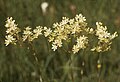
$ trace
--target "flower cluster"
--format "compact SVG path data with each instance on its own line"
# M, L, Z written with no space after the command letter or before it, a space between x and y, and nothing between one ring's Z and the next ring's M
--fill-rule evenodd
M98 38L99 42L98 40L98 46L97 46L90 50L100 52L108 51L111 47L110 46L112 42L110 41L119 35L117 33L116 31L115 33L111 35L107 30L107 27L102 25L102 23L100 22L96 22L97 29L95 30L95 34Z
M6 32L7 36L5 36L6 40L5 39L5 44L7 47L10 43L15 44L16 44L16 43L19 39L19 37L21 37L18 33L21 32L20 29L19 29L17 24L15 24L15 19L14 21L12 17L8 17L6 22L5 27L7 28ZM24 29L26 30L23 30L22 37L22 40L23 42L27 40L29 41L33 41L36 37L37 39L39 35L42 35L42 30L43 30L42 26L38 26L34 29L32 31L32 27L31 29L29 26Z
M75 18L69 19L71 18L63 17L61 22L53 24L52 28L42 27L43 26L38 26L34 29L30 28L29 26L25 28L25 31L24 29L22 34L21 32L22 41L32 41L37 38L40 37L38 36L43 34L43 35L49 39L47 40L51 43L52 49L53 51L57 51L56 50L64 45L64 42L67 42L68 46L72 41L72 47L71 47L67 50L71 50L71 52L75 54L80 51L79 50L87 48L90 42L89 39L92 36L97 36L98 41L97 45L93 46L91 45L93 48L90 50L93 51L102 52L110 50L112 42L113 39L118 36L117 32L113 33L115 34L111 34L107 31L107 27L102 25L102 23L100 22L96 22L96 24L97 28L95 29L88 27L86 21L85 17L82 14L76 15ZM20 31L20 30L17 26L17 24L15 24L15 20L12 20L12 17L8 18L7 18L6 24L5 27L7 28L6 33L7 34L5 42L6 46L10 44L11 43L16 43L18 39L17 38L18 34ZM94 45L94 42L91 43Z
M77 44L73 46L73 49L72 50L74 54L76 53L81 49L85 49L87 44L88 44L88 37L87 37L83 35L84 36L79 36L81 37L77 38Z
M28 40L28 41L32 41L36 38L38 38L38 36L42 34L42 27L41 26L37 26L32 32L32 27L31 29L28 25L28 28L27 26L23 32L23 33L22 37L23 41Z
M87 23L84 21L86 21L85 17L81 14L77 15L74 17L76 18L70 19L66 17L63 17L61 22L57 23L54 23L53 26L53 31L48 30L50 31L48 31L49 35L50 36L47 36L48 37L48 41L52 43L52 48L54 52L58 47L62 47L63 43L63 41L71 39L71 36L76 36L76 37L80 35L83 31L87 31L86 30L91 32L92 30L93 29L89 29L85 26L87 26ZM84 46L82 46L80 47L79 45L80 48ZM46 36L46 35L45 33L45 38ZM83 44L84 44L84 43L82 40Z
M8 35L4 36L6 37L5 44L6 46L10 44L10 43L15 44L16 44L17 40L17 36L20 31L20 30L17 26L17 24L15 24L15 19L14 21L12 17L8 17L6 22L5 27L7 28L6 33Z
M50 28L44 27L44 35L45 37L49 36L52 32L52 30Z

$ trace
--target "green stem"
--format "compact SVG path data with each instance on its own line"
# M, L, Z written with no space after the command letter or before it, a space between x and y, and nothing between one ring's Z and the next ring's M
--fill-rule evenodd
M101 52L100 54L99 52L98 57L97 65L100 65L100 67L98 67L98 82L100 82L100 77L101 65Z
M31 48L33 52L33 56L34 56L36 62L38 62L38 59L36 55L36 51L34 47L30 41L29 43Z
M70 68L71 72L71 78L72 82L74 82L74 78L73 67L72 69L73 65L74 54L71 54L70 61L70 66L71 70Z

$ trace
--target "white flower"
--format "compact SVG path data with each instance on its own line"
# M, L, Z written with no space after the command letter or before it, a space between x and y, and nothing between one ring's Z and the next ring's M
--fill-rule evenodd
M42 34L42 27L38 26L37 25L36 29L33 30L33 34L34 32L33 37L34 38L38 38L38 36Z
M33 35L33 34L30 27L28 25L28 28L27 26L23 32L23 37L22 38L24 42L27 38L30 42L31 41L33 40L31 36Z
M54 41L53 44L55 44L59 47L63 46L62 45L62 41L58 39Z
M39 35L39 34L43 34L41 33L42 31L42 27L41 26L37 26L36 29L33 30L33 33L35 33Z
M12 17L8 17L5 25L6 28L14 27L18 26L15 24L15 19L14 21Z
M5 45L8 46L9 44L15 42L13 41L17 41L16 40L13 36L9 35L7 37L6 35Z
M75 23L74 22L74 19L70 19L69 22L71 24Z
M53 26L53 28L55 28L59 26L59 24L58 23L54 23Z
M110 36L110 40L111 40L118 36L117 32L116 32Z
M100 46L98 46L91 49L91 51L103 52L102 51L102 47Z
M52 32L52 31L49 27L49 29L45 27L44 28L45 32L44 33L45 37L49 36Z
M60 26L67 24L69 22L69 18L65 17L62 17L62 21L60 22Z
M83 35L84 36L79 36L81 37L77 38L77 45L82 49L86 48L86 46L88 43L88 37L86 37Z
M89 31L89 33L94 33L94 29L92 28L90 28Z
M54 44L52 44L52 48L54 52L57 48L58 47Z
M74 45L72 49L72 50L74 54L78 52L80 49L78 45Z
M80 15L76 15L75 20L81 22L82 22L86 21L85 16L84 18L82 14L78 14Z
M47 30L47 27L42 28L45 30Z

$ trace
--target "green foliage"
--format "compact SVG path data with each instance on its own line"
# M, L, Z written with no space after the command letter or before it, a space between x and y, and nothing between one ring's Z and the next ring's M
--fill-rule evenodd
M4 44L5 37L5 30L6 30L4 26L5 24L6 18L12 16L16 21L19 25L17 26L21 27L30 26L33 28L38 25L47 26L51 26L54 22L58 21L57 22L61 20L61 17L66 16L70 18L74 17L76 14L81 13L87 18L87 22L92 26L94 27L95 22L99 20L99 21L104 22L105 25L109 27L110 32L114 32L116 29L118 33L120 36L120 14L119 16L120 11L119 4L120 4L120 0L46 0L49 4L47 11L45 15L42 13L41 7L41 3L45 1L43 0L0 0L0 82L41 82L40 80L42 77L43 82L73 82L71 77L75 78L74 79L74 82L119 82L120 80L120 45L119 40L120 42L120 37L119 37L113 42L111 51L101 54L100 60L102 61L102 67L99 71L96 66L97 66L98 55L96 53L94 54L90 52L82 53L82 50L79 55L75 55L71 63L70 59L72 58L71 56L62 50L58 50L55 52L51 51L50 46L47 41L45 37L41 37L33 42L32 46L27 43L25 43L21 46L15 45L16 46L10 45L7 48ZM36 51L36 55L38 59L38 61L35 60L34 51L35 50ZM83 61L85 62L85 66L81 66ZM81 74L81 70L82 68L84 72L82 76ZM35 48L33 51L33 47ZM25 28L20 28L23 29ZM72 74L73 76L70 75Z

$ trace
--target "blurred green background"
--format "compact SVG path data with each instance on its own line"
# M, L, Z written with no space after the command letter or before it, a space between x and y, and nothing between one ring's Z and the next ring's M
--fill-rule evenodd
M95 27L95 23L96 21L100 21L104 23L108 28L108 30L112 33L116 30L120 36L120 0L0 0L0 82L68 82L72 82L69 76L70 70L64 67L69 58L69 55L60 50L56 51L55 53L50 51L50 49L46 46L48 46L45 38L41 37L33 42L34 47L37 52L36 56L37 56L39 61L37 62L35 61L32 50L28 49L29 44L25 43L23 47L16 46L10 45L6 48L4 44L5 36L5 32L6 28L4 27L7 16L8 17L12 16L16 21L16 22L21 29L24 29L24 27L29 26L33 28L34 28L39 25L44 26L51 27L54 22L59 22L63 16L70 17L68 18L72 18L77 14L82 13L86 18L89 26L91 26ZM114 41L112 45L112 48L110 52L107 52L102 55L102 59L105 63L102 63L102 70L100 70L100 80L98 81L98 73L96 68L95 70L96 60L96 56L89 53L83 58L81 54L76 57L75 64L76 68L74 68L74 72L75 82L116 82L120 82L120 37L117 37ZM42 12L41 5L43 2L47 2L49 4L45 15ZM81 61L85 61L84 73L82 76L80 73ZM42 81L41 80L42 77Z

